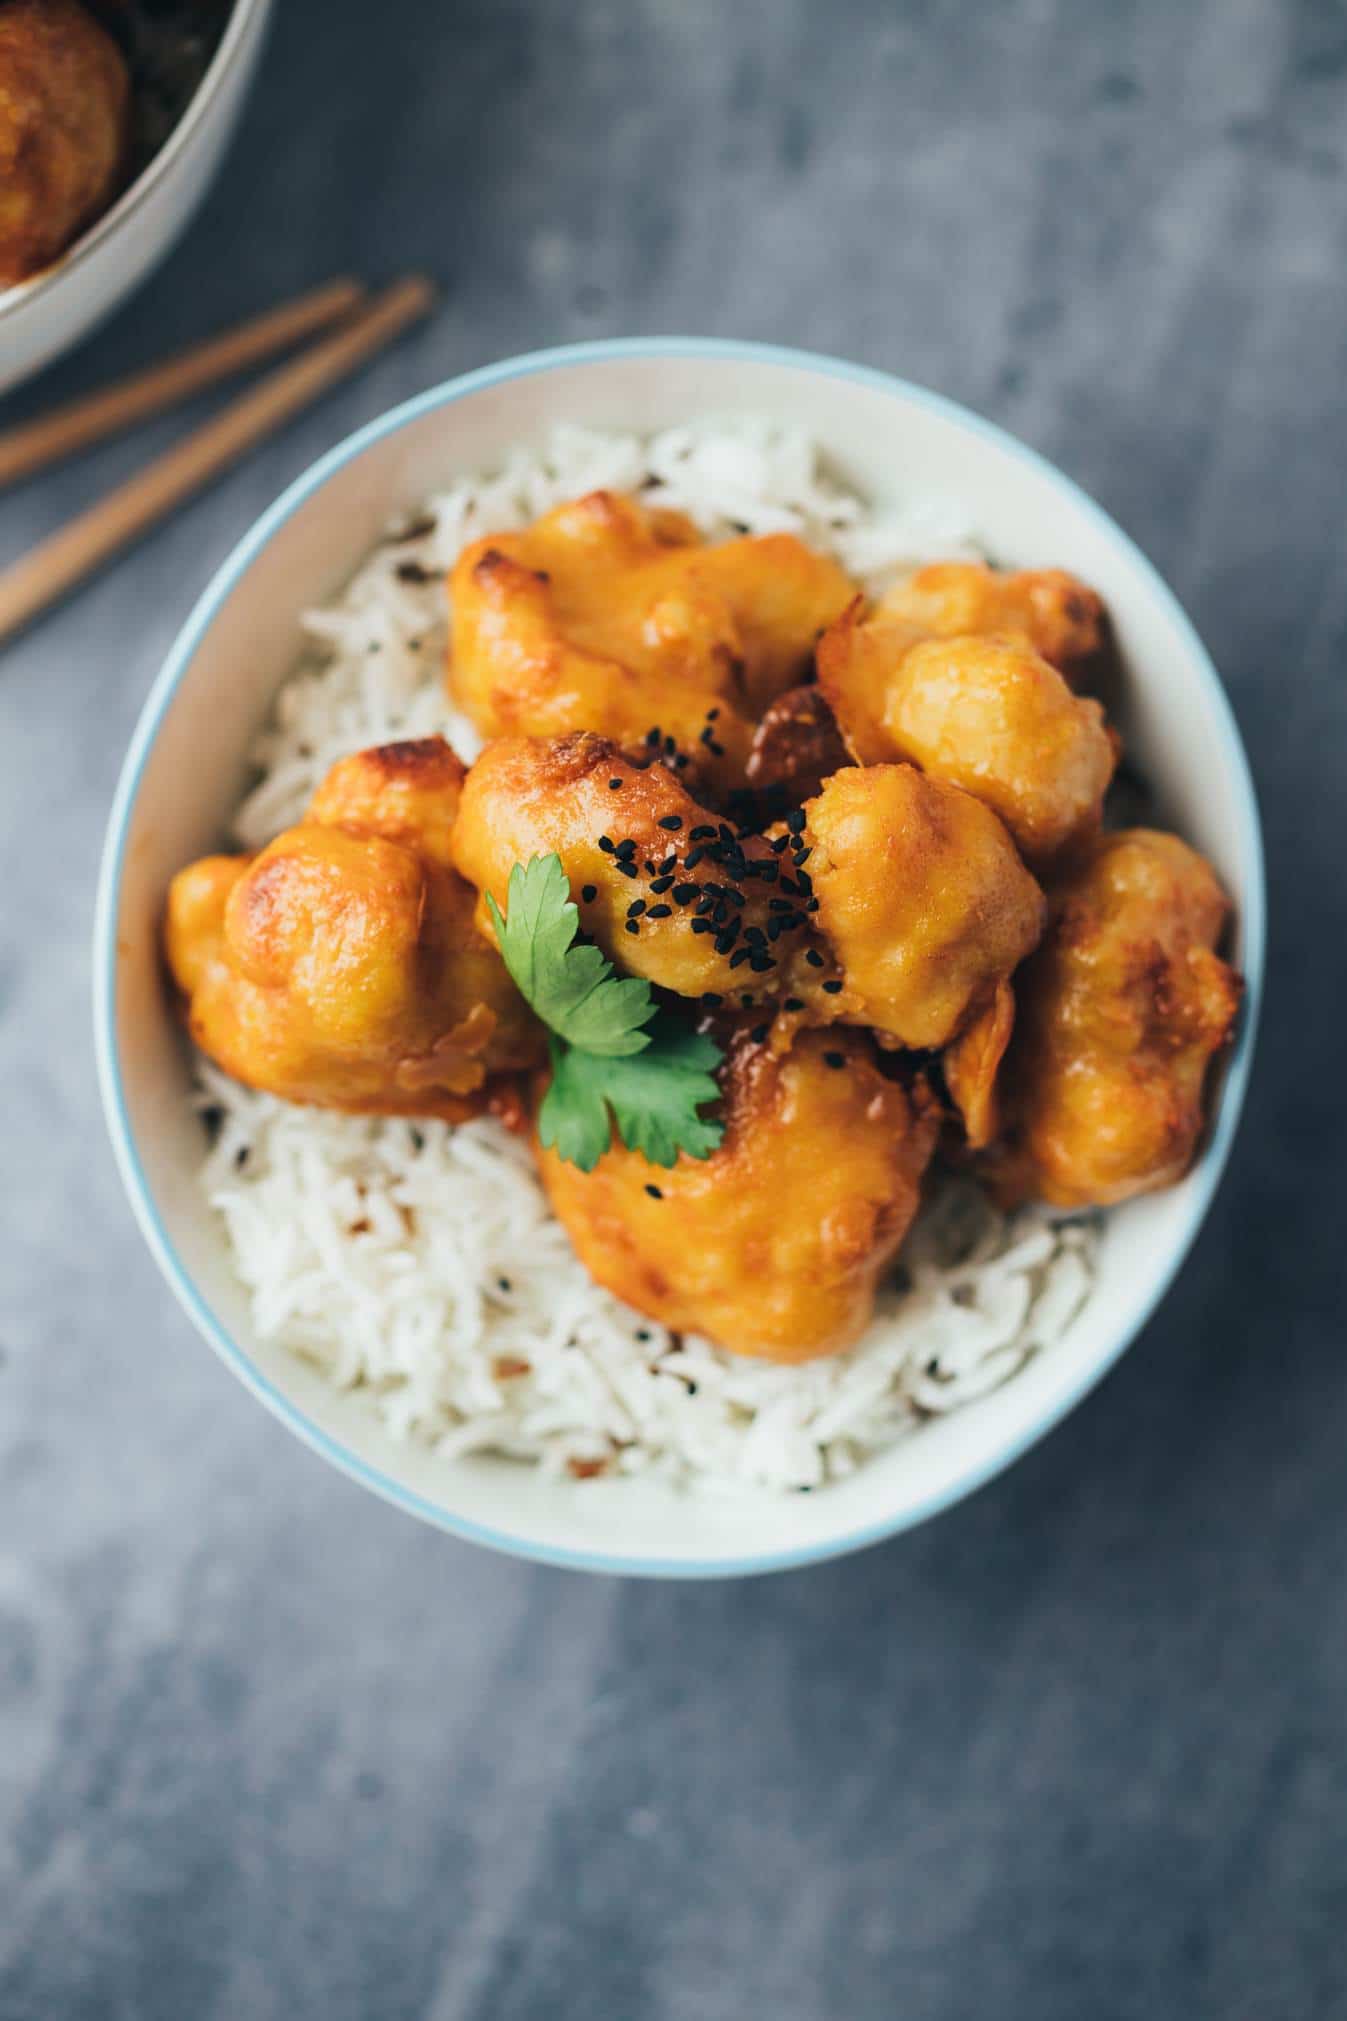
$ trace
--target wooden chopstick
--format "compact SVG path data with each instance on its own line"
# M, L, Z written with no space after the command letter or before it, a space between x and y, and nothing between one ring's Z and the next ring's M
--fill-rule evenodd
M431 309L435 292L426 277L411 276L387 288L345 328L277 370L172 449L0 574L0 641L6 640L296 413L358 367Z
M348 317L366 299L363 285L342 277L120 381L0 435L0 488L14 483L63 458L153 416Z

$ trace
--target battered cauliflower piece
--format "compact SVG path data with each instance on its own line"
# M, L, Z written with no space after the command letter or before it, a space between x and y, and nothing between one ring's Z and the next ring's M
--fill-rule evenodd
M123 169L129 140L130 88L126 65L114 41L75 0L7 0L0 8L0 288L14 285L49 265L91 219L110 204Z
M781 902L781 860L765 839L740 835L695 801L665 766L633 763L602 737L580 733L550 741L508 737L489 744L468 775L453 843L454 861L463 876L506 911L511 868L552 852L561 860L584 931L621 970L685 997L772 993L783 981L790 953L813 941L802 901Z
M991 1004L998 987L1037 944L1043 928L1046 902L998 817L977 798L901 763L841 770L804 809L812 890L818 901L817 922L838 966L842 988L826 996L833 1015L849 1023L867 1024L899 1046L943 1048Z
M188 1029L203 1052L236 1079L293 1101L350 1111L466 1119L497 1098L508 1109L510 1092L490 1077L535 1066L546 1053L541 1033L492 946L473 927L474 893L452 868L448 846L464 777L462 764L441 738L369 749L336 765L320 788L304 822L280 835L256 856L209 856L179 873L170 887L165 934L168 965L187 1002Z
M1112 645L1106 610L1099 595L1074 576L1060 569L998 571L982 563L950 562L927 565L889 590L876 606L875 617L929 637L999 634L1021 637L1068 679L1073 688L1091 687L1111 655Z
M868 762L907 758L930 775L970 791L999 813L1026 859L1039 865L1098 829L1118 750L1097 701L1076 696L1056 669L1026 641L1007 635L926 640L914 644L882 619L862 620L855 605L826 636L819 649L820 681L852 745Z
M794 1363L841 1351L857 1342L871 1316L877 1282L899 1248L919 1204L921 1179L938 1134L938 1111L920 1079L910 1093L882 1072L868 1034L808 1031L783 1054L741 1032L731 1044L722 1072L725 1139L705 1161L681 1155L672 1170L655 1167L617 1141L588 1175L538 1146L539 1168L552 1205L591 1275L624 1301L678 1332L695 1332L738 1354Z
M1214 951L1228 916L1229 904L1208 862L1176 836L1138 828L1102 836L1083 865L1053 892L1051 926L1042 947L1018 980L1019 1018L1004 1077L1010 1140L987 1167L1007 1201L1036 1196L1061 1207L1106 1206L1173 1184L1188 1170L1203 1123L1203 1092L1210 1060L1230 1039L1241 995L1241 979Z
M628 497L600 491L555 509L525 531L494 535L471 544L459 557L451 577L450 691L483 735L553 736L580 729L600 733L628 749L673 740L669 752L700 778L741 783L754 721L771 700L809 671L816 638L850 601L854 588L837 566L786 533L705 545L681 515L648 510Z

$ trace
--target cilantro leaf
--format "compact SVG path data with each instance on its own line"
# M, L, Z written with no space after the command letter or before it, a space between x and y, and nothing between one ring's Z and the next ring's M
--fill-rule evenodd
M562 863L555 853L512 867L505 916L488 893L487 903L507 970L535 1012L548 1027L553 1078L537 1115L540 1142L588 1173L610 1147L614 1123L622 1142L660 1167L671 1168L681 1150L700 1160L709 1156L723 1138L724 1124L697 1114L720 1093L713 1075L722 1055L715 1042L656 1012L649 983L638 979L619 979L599 949L576 941L580 922Z
M516 864L510 873L505 916L488 893L487 902L507 970L534 1011L557 1035L593 1054L611 1058L634 1054L648 1047L650 1037L643 1029L655 1010L648 982L636 978L618 979L602 953L592 945L574 945L580 920L560 858L554 853L532 858L526 867Z
M658 1167L673 1167L680 1150L697 1159L707 1158L723 1140L724 1124L697 1114L700 1107L718 1098L719 1090L712 1074L722 1055L714 1040L662 1016L657 1022L646 1051L616 1060L551 1041L553 1079L539 1111L539 1141L585 1171L591 1171L610 1145L613 1122L623 1143Z

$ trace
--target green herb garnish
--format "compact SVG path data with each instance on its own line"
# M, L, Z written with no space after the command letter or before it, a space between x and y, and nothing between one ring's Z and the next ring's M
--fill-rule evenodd
M539 1141L585 1171L591 1171L610 1144L614 1122L623 1143L660 1167L672 1167L680 1151L705 1160L722 1140L723 1124L700 1117L699 1109L719 1096L713 1074L722 1054L714 1041L657 1012L648 981L618 978L598 948L577 941L579 917L560 858L553 852L511 869L504 916L489 893L487 902L507 969L526 1000L550 1031L552 1081L538 1114Z

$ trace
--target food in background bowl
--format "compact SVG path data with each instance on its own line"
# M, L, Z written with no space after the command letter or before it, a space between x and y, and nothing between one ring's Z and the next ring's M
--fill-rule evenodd
M170 900L168 952L199 1045L258 1093L202 1068L217 1137L206 1171L258 1324L448 1453L486 1448L582 1475L647 1470L812 1487L1012 1373L1063 1329L1088 1294L1095 1225L1048 1215L1035 1196L1091 1207L1171 1182L1200 1139L1205 1070L1233 1025L1237 984L1214 950L1227 908L1199 859L1171 838L1101 828L1116 745L1085 686L1109 654L1100 600L1065 573L995 574L971 556L912 573L928 556L821 475L810 444L789 432L683 430L647 441L577 435L437 500L389 539L313 629L328 658L293 675L257 752L263 774L237 821L247 854L185 869ZM452 570L451 704L442 687L444 571ZM943 1171L912 1221L944 1116ZM526 1077L529 1027L551 1070Z
M28 280L56 261L78 235L100 216L162 146L195 90L219 41L228 12L228 0L32 0L0 0L0 290Z

